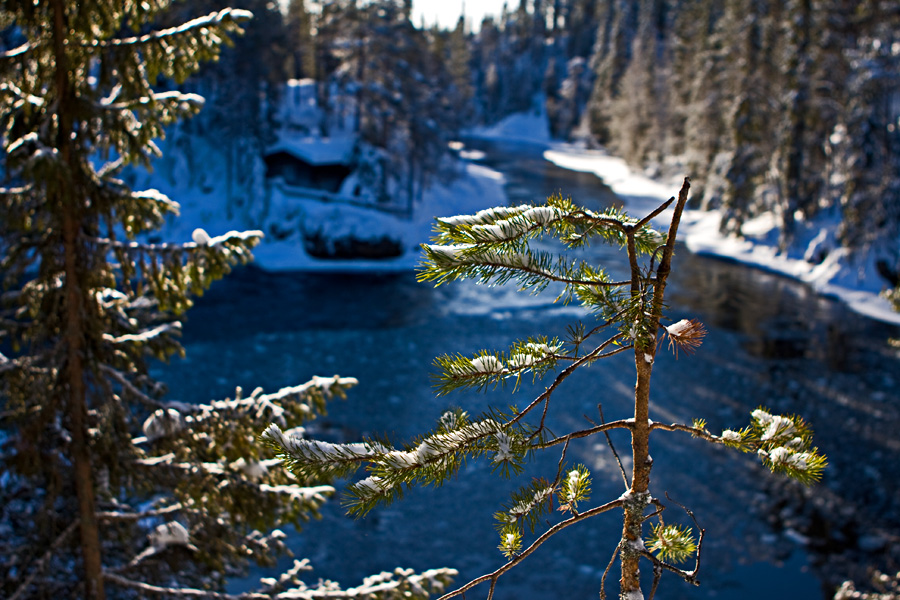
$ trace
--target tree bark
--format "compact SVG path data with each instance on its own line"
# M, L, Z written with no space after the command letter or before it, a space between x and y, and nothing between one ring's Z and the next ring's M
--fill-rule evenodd
M670 272L676 237L680 219L688 198L689 179L685 178L684 183L680 191L653 286L652 302L649 313L648 331L653 332L653 342L645 344L635 343L635 363L637 374L635 389L634 420L632 428L632 445L633 467L630 494L624 505L623 533L621 551L620 600L629 600L641 593L639 564L643 547L642 529L645 509L650 501L649 489L652 458L649 452L649 440L650 426L649 417L650 381L656 350L655 341L662 310L666 281ZM631 266L632 286L632 297L638 297L642 292L642 276L637 261L634 234L633 230L628 236L628 253Z
M85 305L79 263L80 205L77 192L73 190L73 176L77 168L72 150L71 92L65 43L68 30L63 0L53 0L53 36L58 119L57 144L64 167L70 173L60 172L57 191L57 200L63 214L64 292L65 328L63 332L66 357L63 373L63 385L67 415L71 432L71 447L74 483L79 504L80 536L85 581L85 599L90 600L105 600L105 593L102 577L99 531L96 515L90 451L87 443L86 424L86 388L84 378Z

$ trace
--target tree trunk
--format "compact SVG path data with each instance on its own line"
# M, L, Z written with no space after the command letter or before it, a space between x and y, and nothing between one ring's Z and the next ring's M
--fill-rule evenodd
M635 339L635 363L637 374L635 389L634 422L632 428L632 445L633 467L630 494L624 505L624 516L621 558L620 600L630 600L641 597L639 562L641 558L640 550L644 549L642 531L645 509L650 501L649 486L652 461L649 451L650 424L649 419L650 380L657 347L656 336L662 311L666 283L670 270L680 218L687 202L690 185L686 177L677 200L667 238L653 284L653 291L648 320L648 331L653 332L653 339L643 344ZM632 297L639 297L643 290L642 285L650 286L650 281L644 281L637 260L634 232L628 235L628 252L631 269Z
M70 85L65 45L67 26L63 0L53 0L53 36L56 71L58 130L57 145L64 165L69 168L68 177L64 172L59 175L58 201L63 212L64 287L65 329L63 333L66 350L66 361L63 371L63 383L67 415L71 432L71 447L74 482L79 506L80 534L85 583L85 599L90 600L105 600L105 591L103 586L98 523L96 518L94 489L92 479L91 458L86 436L86 389L84 379L84 346L85 328L84 315L85 305L79 270L79 257L80 205L76 190L73 194L72 176L76 168L71 146L72 127Z

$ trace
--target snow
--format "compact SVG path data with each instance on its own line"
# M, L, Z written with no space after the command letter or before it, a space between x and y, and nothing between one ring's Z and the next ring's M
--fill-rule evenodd
M639 590L634 590L626 592L620 595L620 600L644 600L644 597L641 591Z
M166 409L158 409L144 421L142 428L143 432L148 441L152 441L175 434L183 430L185 426L184 418L177 410L170 408Z
M498 449L493 458L493 463L498 463L511 460L515 457L511 450L511 439L509 435L503 432L499 432L495 435L498 445Z
M303 160L311 165L350 164L357 140L355 135L343 135L330 138L322 138L314 136L306 136L297 138L284 135L273 145L266 150L269 155L278 152L285 152Z
M135 188L159 189L160 193L178 200L181 215L170 217L160 233L162 239L173 240L193 239L193 230L201 229L210 235L231 230L260 229L265 236L253 252L256 265L269 271L394 272L413 271L421 261L420 244L429 240L433 234L434 219L462 213L469 214L506 203L502 175L494 170L465 161L458 163L458 177L449 183L432 185L416 203L412 217L367 207L335 202L331 196L322 193L322 199L298 198L285 194L278 186L236 191L230 204L227 198L223 161L215 158L216 149L203 146L205 142L192 139L193 158L189 161L182 152L171 148L167 139L163 159L154 164L153 174L137 173ZM403 252L400 257L379 259L323 259L310 256L305 252L304 235L318 234L329 240L351 237L366 241L391 240L398 243ZM203 169L191 168L192 163L203 163ZM210 244L221 238L211 237Z
M532 102L534 107L531 111L511 114L495 124L491 126L479 128L470 132L469 135L487 139L498 139L536 143L547 142L551 140L546 110L546 100L542 94L536 94Z
M732 430L726 430L722 432L721 439L728 442L732 442L736 443L741 441L742 437L740 433L736 431Z
M494 373L499 373L503 371L503 365L495 356L485 355L487 356L478 357L470 361L475 370L474 372L487 374Z
M793 421L787 417L778 415L772 417L766 426L766 428L761 438L762 441L767 441L793 434L796 430Z
M838 298L859 314L889 323L900 324L900 314L893 310L889 302L878 294L886 286L875 270L874 255L861 259L851 257L846 249L835 247L835 234L840 224L838 218L825 216L809 222L800 223L795 245L784 252L778 250L776 220L772 214L766 213L747 222L743 228L744 238L719 233L720 212L715 211L685 210L679 229L679 237L693 253L726 258L802 281L823 295ZM626 210L635 215L648 212L677 193L681 186L681 180L663 181L655 180L629 167L624 160L601 151L589 150L566 144L555 144L543 154L546 159L560 167L575 171L595 173L624 201ZM654 220L655 225L667 226L672 213L670 208ZM829 250L823 260L817 264L809 261L821 255L823 250Z
M670 335L676 337L680 335L690 328L692 324L688 319L683 319L672 325L664 327Z
M199 246L208 244L211 239L209 235L205 230L201 228L197 228L192 232L191 239Z
M218 149L205 142L174 132L163 143L164 157L154 163L154 173L136 173L134 188L160 198L179 200L181 217L171 217L160 235L164 239L193 239L193 232L261 229L266 236L254 252L257 265L268 270L353 272L364 271L407 271L415 269L422 259L419 245L432 237L435 217L447 225L488 225L480 230L483 235L505 239L508 232L519 232L522 222L507 220L533 208L529 206L507 207L502 174L464 159L458 162L458 177L450 183L432 185L415 204L412 217L370 207L340 203L326 193L319 199L292 197L277 186L233 190L228 200L224 161L217 158ZM686 210L678 235L692 252L726 258L804 281L821 294L841 299L854 311L887 322L900 324L900 316L879 293L885 286L875 267L875 257L854 258L837 244L838 217L832 216L798 224L797 243L786 251L777 250L777 221L772 214L763 214L744 224L742 239L719 233L720 214L715 211ZM623 160L600 151L551 142L542 99L536 96L533 111L511 115L496 124L466 132L473 137L547 145L544 158L565 169L596 174L626 203L626 210L635 215L648 212L679 191L681 180L658 181L630 168ZM330 240L350 237L370 241L388 239L400 245L402 256L384 259L325 259L310 257L304 249L304 237L313 233ZM327 139L311 136L282 137L269 151L284 150L317 164L345 161L356 140L346 135ZM312 122L315 111L308 81L287 86L284 110L304 122ZM552 216L547 208L525 219L541 223ZM529 263L505 257L498 263L523 268ZM659 215L653 224L666 226L672 209ZM264 169L261 158L248 169L255 169L261 182ZM225 236L206 241L211 245Z
M176 521L173 521L157 526L149 536L150 544L156 551L160 551L170 545L188 545L190 540L189 532L182 524Z

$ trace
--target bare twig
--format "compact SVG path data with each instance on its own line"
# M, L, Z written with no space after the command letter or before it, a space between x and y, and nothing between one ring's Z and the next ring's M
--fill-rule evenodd
M606 579L621 549L621 542L615 549L605 570L601 578L600 591L600 600L606 600L605 585Z
M678 575L688 583L695 586L699 586L699 581L696 576L697 575L696 571L686 571L659 559L647 550L645 549L638 551L640 555L650 560L654 565L654 570L658 567L672 572Z
M667 499L682 508L689 516L699 532L698 542L697 546L695 566L692 572L695 577L699 573L702 545L705 534L705 529L700 526L693 512L684 505L672 499L667 492L665 494Z
M536 444L531 447L534 449L542 449L563 443L567 443L570 439L574 439L586 437L599 433L614 429L632 429L634 425L633 420L618 420L588 429L570 433L541 444Z
M609 446L617 462L621 474L627 490L630 489L630 484L628 480L627 475L622 462L617 452L609 435L608 430L604 430L604 435L605 435ZM602 408L602 404L598 403L597 407L601 420L601 424L606 424Z
M516 423L541 402L548 400L557 387L580 367L589 362L599 359L602 355L602 351L621 337L621 334L617 334L603 343L592 351L571 364L560 372L550 386L524 409L518 413L518 415L507 423L507 425L512 425ZM538 435L540 428L529 439L529 441ZM608 355L610 355L621 350L618 350Z
M647 600L653 600L659 584L662 574L662 568L658 565L654 564L653 571L653 581L649 595Z
M646 225L670 206L675 200L674 196L662 204L649 214L633 225L631 226L634 230L638 230Z
M492 581L491 587L492 591L497 579L502 575L521 562L530 555L549 538L577 522L590 518L617 507L624 505L624 501L619 498L604 505L588 510L556 524L539 537L526 549L511 560L493 572L474 579L463 586L442 596L437 600L446 600L463 594L470 589L486 581Z
M561 478L562 470L564 462L566 456L569 443L569 440L566 440L562 451L560 457L557 474L553 484L551 487L555 488L560 482Z

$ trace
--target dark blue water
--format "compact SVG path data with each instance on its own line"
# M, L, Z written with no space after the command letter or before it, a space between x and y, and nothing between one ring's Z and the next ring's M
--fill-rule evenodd
M860 317L788 279L679 251L667 297L671 319L698 318L711 330L700 352L689 358L661 354L654 370L651 419L668 423L706 417L713 432L747 423L748 413L759 405L808 417L831 464L823 482L810 490L773 478L752 459L678 434L656 433L650 442L655 465L651 488L691 508L706 531L699 589L666 574L656 598L825 598L837 579L865 574L865 566L885 559L887 543L897 532L900 491L893 462L900 448L897 439L899 358L886 340L900 331ZM553 296L530 296L464 282L435 289L415 282L413 274L273 274L250 268L220 283L191 310L184 337L189 358L159 370L176 399L204 400L232 395L235 385L272 390L320 375L354 376L361 381L345 402L336 402L319 426L328 438L355 441L364 435L385 434L400 443L431 429L445 408L458 405L476 415L490 406L525 405L541 388L533 386L436 398L431 387L432 358L440 354L500 348L529 335L564 336L568 324L591 318L576 307L552 304ZM325 509L322 521L309 524L291 543L298 557L308 557L315 568L311 581L321 577L353 586L368 574L401 566L422 569L445 566L460 570L459 584L502 565L492 513L509 501L509 492L538 476L555 477L559 454L555 451L538 457L520 478L508 482L491 475L489 464L473 463L441 489L411 490L402 500L356 521L346 517L336 501ZM497 599L596 598L601 575L620 536L621 521L611 512L558 535L498 583ZM598 421L598 402L609 420L628 417L634 380L632 358L626 353L576 374L555 394L548 421L554 433L588 426L587 418ZM536 201L558 190L593 208L617 201L595 176L562 170L540 159L540 151L489 147L487 162L507 175L510 202ZM625 488L605 440L597 438L570 445L568 462L585 464L594 473L591 505L617 498ZM600 247L591 258L623 269L622 256ZM621 455L628 452L627 436L612 437ZM667 522L683 519L674 503L666 512ZM618 578L614 569L607 592L615 598ZM469 598L485 597L487 588L468 594Z

